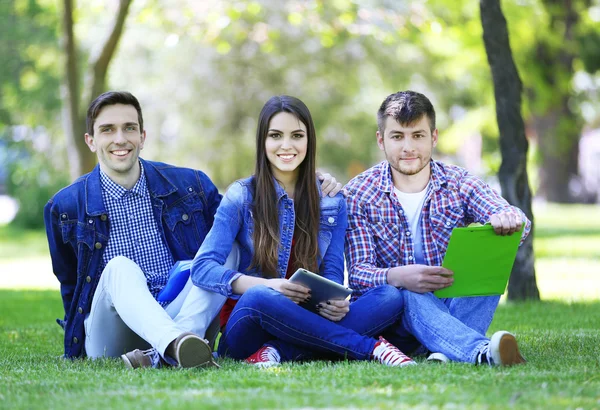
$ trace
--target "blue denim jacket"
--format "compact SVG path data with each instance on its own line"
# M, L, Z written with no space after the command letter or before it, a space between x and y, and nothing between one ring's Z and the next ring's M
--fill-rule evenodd
M232 295L232 282L242 274L254 276L263 276L256 268L249 268L254 250L252 239L253 227L252 208L254 199L251 186L254 176L243 180L237 181L228 189L217 211L213 227L207 236L192 264L191 275L193 283L201 288L237 299L240 295ZM344 263L343 254L345 233L347 224L346 201L339 193L335 198L327 197L321 198L321 209L318 241L320 257L319 274L340 284L344 281ZM294 204L280 185L276 183L278 206L280 242L277 273L280 278L285 277L291 249L295 220ZM240 249L240 261L238 271L223 267L235 240L238 244Z
M65 330L64 348L66 357L78 357L84 355L84 319L89 312L94 293L101 275L102 255L107 244L110 232L110 220L102 200L99 165L92 172L82 176L69 186L58 192L44 207L44 217L53 269L61 285L61 292L65 313L64 320L58 320ZM174 260L192 259L212 226L214 214L221 200L221 196L214 185L204 173L190 169L176 167L162 163L140 160L145 172L155 218L159 229L172 255Z

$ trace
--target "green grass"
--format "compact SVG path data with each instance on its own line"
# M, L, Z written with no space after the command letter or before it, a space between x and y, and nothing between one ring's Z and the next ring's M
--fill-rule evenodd
M118 359L68 361L61 359L62 330L52 321L62 313L59 295L54 291L20 291L2 290L0 297L0 408L14 409L61 408L80 409L103 408L135 409L174 408L349 408L469 408L473 409L536 408L552 409L577 408L600 408L600 302L572 304L551 302L500 305L490 331L511 328L517 335L523 352L529 361L527 365L511 368L486 368L465 364L435 365L423 363L413 368L388 368L376 363L324 362L285 365L275 369L261 370L230 361L223 361L221 369L193 370L162 369L126 370Z
M414 368L392 369L374 363L318 362L303 364L287 364L276 369L262 371L231 361L224 361L220 370L180 370L172 369L127 371L117 359L65 361L61 358L63 332L53 320L63 314L58 291L30 291L0 290L0 409L109 408L129 409L146 408L350 408L453 408L494 409L513 408L600 409L600 300L593 300L600 287L600 206L537 205L535 209L536 227L534 246L536 254L536 272L542 298L569 300L572 295L588 302L568 303L555 300L536 303L504 304L499 307L490 330L509 329L517 334L522 350L529 361L527 365L513 368L478 368L465 364L438 366L422 363ZM25 268L17 274L27 274L27 267L35 257L43 267L48 254L44 231L24 231L0 225L0 275L15 276L14 265Z
M46 235L44 230L26 230L10 225L0 225L0 260L8 260L21 259L33 257L43 257L49 255L48 246Z

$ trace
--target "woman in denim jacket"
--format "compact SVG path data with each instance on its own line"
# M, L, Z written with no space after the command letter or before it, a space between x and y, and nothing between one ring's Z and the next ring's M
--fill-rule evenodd
M403 309L402 293L388 285L373 289L350 306L348 300L331 300L318 305L318 314L305 309L298 304L311 298L309 289L287 280L299 268L305 268L342 285L344 277L343 247L347 223L346 202L340 193L335 198L321 197L315 174L316 139L314 125L308 108L298 99L288 96L276 96L267 101L260 114L257 130L255 175L236 182L228 190L217 211L213 226L194 259L191 271L193 283L199 287L230 297L221 313L222 336L218 348L219 354L263 367L277 365L283 361L336 356L364 360L376 360L390 366L402 366L415 363L378 334L399 319ZM239 263L237 271L223 266L235 243L239 246Z

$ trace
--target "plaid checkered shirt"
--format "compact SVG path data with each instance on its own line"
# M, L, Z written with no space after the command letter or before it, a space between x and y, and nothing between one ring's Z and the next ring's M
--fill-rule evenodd
M135 262L145 274L148 288L155 299L167 283L169 270L174 264L172 257L167 246L164 242L155 220L143 166L140 164L141 173L139 179L130 191L113 181L104 173L100 171L103 200L109 217L110 225L110 235L100 268L102 271L110 260L117 256L124 256Z
M353 178L347 185L348 223L345 246L350 287L354 289L353 298L354 300L370 288L387 284L387 271L392 267L414 264L414 244L409 227L409 223L394 191L390 164L386 160ZM530 232L531 223L520 209L511 205L483 181L462 168L437 162L432 160L430 181L421 215L421 231L425 263L430 266L441 266L453 228L467 226L475 221L485 225L493 214L506 211L519 215L526 223L521 240L521 244Z

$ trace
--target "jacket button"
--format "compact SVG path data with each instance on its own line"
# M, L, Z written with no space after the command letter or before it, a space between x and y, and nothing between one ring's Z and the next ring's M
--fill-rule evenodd
M102 244L100 242L96 242L95 244L95 248L97 249L101 249L102 248Z
M82 307L78 307L78 313L82 314L83 312L83 311Z
M329 223L334 223L335 219L333 217L329 217L328 220Z
M102 220L100 221L105 221L107 220L107 216L106 214L102 214L100 218Z
M66 214L62 214L61 217L63 219L67 219L67 215Z
M86 282L89 283L91 282L91 276L87 276L86 278Z
M78 342L79 341L77 337L73 337L73 341L76 345Z
M182 218L183 221L187 221L189 218L188 214L184 214L183 213Z

